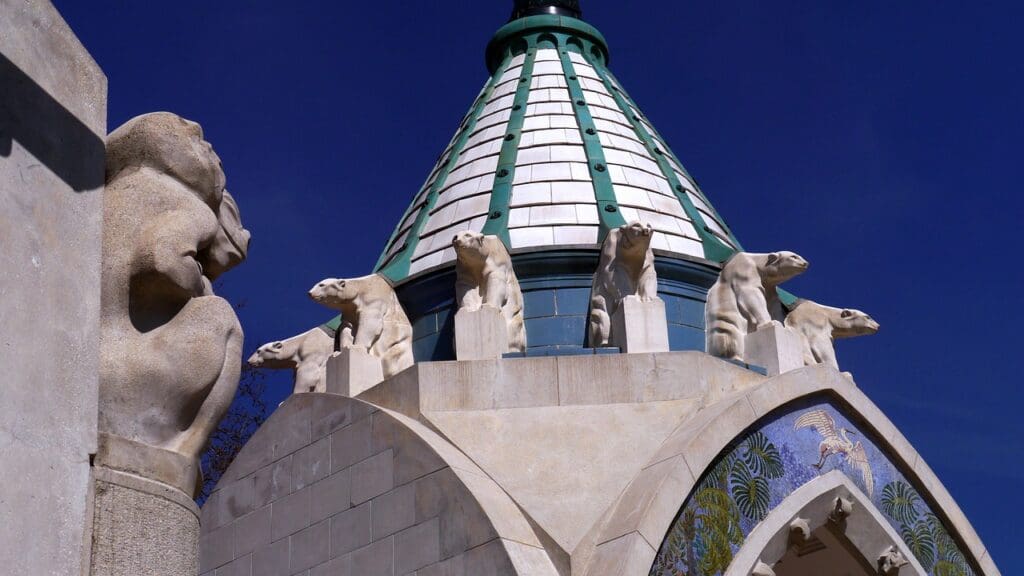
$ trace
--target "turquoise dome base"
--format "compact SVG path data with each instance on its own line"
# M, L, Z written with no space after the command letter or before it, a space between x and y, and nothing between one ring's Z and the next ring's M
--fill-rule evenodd
M587 323L593 271L597 268L599 252L592 250L557 249L513 255L513 262L524 298L524 314L528 345L526 356L541 356L618 353L616 348L589 348L587 341ZM413 348L416 361L454 360L454 315L457 310L454 299L455 273L453 267L412 278L396 288L399 298L413 325ZM655 264L659 279L659 296L665 302L671 350L704 350L704 311L707 292L717 277L718 269L708 264L660 255Z

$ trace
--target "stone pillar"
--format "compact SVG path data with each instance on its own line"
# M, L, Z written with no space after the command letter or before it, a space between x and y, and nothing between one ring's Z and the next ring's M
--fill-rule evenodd
M201 474L196 461L176 453L100 432L98 449L93 466L94 488L94 514L92 532L91 576L195 576L198 572L199 511L191 496L201 485Z
M623 353L648 353L669 351L667 320L664 302L658 297L646 302L642 301L636 296L626 296L612 317L612 346L619 347Z
M381 360L360 349L354 348L344 348L328 359L326 366L326 391L330 393L353 397L383 381L383 370Z
M195 576L198 572L199 509L193 501L180 490L142 477L102 467L94 467L94 514L91 576Z
M0 0L0 272L0 360L4 381L0 388L0 487L0 572L8 576L79 575L88 564L90 455L96 451L97 429L99 315L106 120L106 77L48 0Z
M455 315L455 341L456 359L461 361L493 359L500 359L508 348L508 328L507 323L500 309L489 306L484 306L476 310L460 309Z
M777 322L773 322L746 336L745 345L745 361L750 364L765 368L769 376L777 375L804 366L802 337L796 332Z

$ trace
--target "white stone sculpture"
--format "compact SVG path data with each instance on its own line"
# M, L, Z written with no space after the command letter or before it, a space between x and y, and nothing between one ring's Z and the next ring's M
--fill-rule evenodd
M745 339L747 335L767 326L773 321L782 322L783 318L782 308L777 296L776 287L783 282L807 270L808 262L795 253L783 251L761 254L740 252L734 255L726 262L717 281L708 292L705 315L706 323L706 350L713 356L744 361Z
M789 525L789 541L794 544L802 544L810 539L812 531L808 519L797 517L792 520Z
M198 458L210 435L232 401L239 379L243 333L231 304L213 294L211 281L246 258L250 234L241 225L236 203L226 191L220 160L203 137L200 126L168 112L136 116L108 137L104 212L99 419L101 438L98 465L123 468L178 487L190 495L194 486L181 485L198 470ZM178 456L169 467L163 450Z
M840 525L852 514L853 508L853 501L849 498L841 496L837 496L833 503L833 508L829 515L829 520Z
M294 376L294 384L293 393L326 392L325 382L326 362L334 351L335 339L324 327L317 327L308 331L284 340L270 342L259 347L248 360L249 365L258 368L281 369L292 369Z
M897 576L901 568L909 564L909 560L903 555L901 551L894 546L890 546L886 551L882 553L878 559L878 571L881 576Z
M786 316L785 325L801 334L804 346L803 356L805 365L824 364L830 365L838 370L838 364L834 349L834 339L875 334L879 329L879 324L865 313L854 309L829 307L807 300L800 299L796 304L795 308Z
M411 366L414 362L412 350L412 327L392 287L381 275L373 274L367 276L349 279L328 278L316 284L309 292L310 297L316 302L342 313L342 322L340 328L339 341L341 348L356 348L381 360L385 379Z
M486 307L499 309L504 320L507 333L507 352L524 352L527 344L523 315L523 299L519 283L515 274L510 256L505 246L498 236L486 235L473 231L463 231L454 236L452 244L457 256L456 267L456 300L460 314L464 311L474 312Z
M612 328L612 319L626 297L635 296L641 302L661 301L657 295L657 278L654 266L654 256L651 244L653 229L650 224L635 221L610 231L603 243L598 267L593 280L590 303L589 328L589 343L591 347L608 346L615 339Z

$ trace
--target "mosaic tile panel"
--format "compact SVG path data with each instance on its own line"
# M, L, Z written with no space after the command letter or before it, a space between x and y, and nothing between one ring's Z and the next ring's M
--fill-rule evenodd
M974 576L974 569L944 523L934 512L916 487L880 448L873 434L863 430L827 400L804 403L748 432L738 441L733 443L698 483L683 506L662 544L650 572L650 576L711 576L724 573L753 528L791 493L814 478L833 470L839 470L864 492L904 541L930 576Z

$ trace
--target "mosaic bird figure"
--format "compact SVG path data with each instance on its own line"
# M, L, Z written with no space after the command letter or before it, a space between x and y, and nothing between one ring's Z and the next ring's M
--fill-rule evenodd
M819 460L814 466L820 470L831 456L840 455L844 457L846 462L858 470L862 477L868 497L873 496L874 479L865 449L860 441L853 442L848 435L857 433L844 427L837 428L834 419L826 411L818 409L805 413L798 417L794 424L794 430L805 428L813 428L822 438L819 447Z

